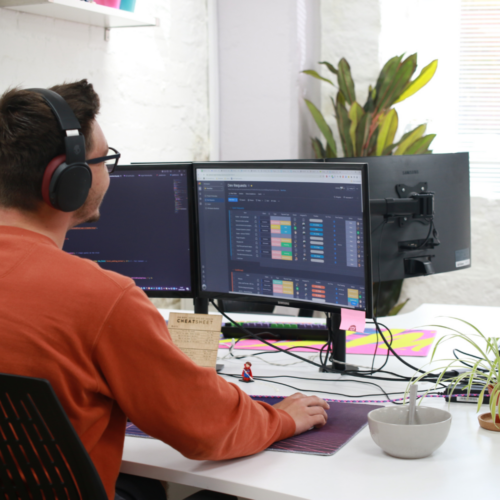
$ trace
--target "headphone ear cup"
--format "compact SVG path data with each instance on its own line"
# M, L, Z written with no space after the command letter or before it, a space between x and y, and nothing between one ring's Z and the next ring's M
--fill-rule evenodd
M45 202L46 203L53 208L57 208L53 203L51 199L50 186L52 177L55 171L61 164L65 165L66 155L59 155L51 160L45 169L43 178L42 183L42 196Z
M88 165L84 162L67 165L65 162L66 156L62 155L53 159L49 164L46 169L42 183L42 195L45 201L52 207L65 212L71 212L76 210L83 205L88 195L92 182L92 174Z

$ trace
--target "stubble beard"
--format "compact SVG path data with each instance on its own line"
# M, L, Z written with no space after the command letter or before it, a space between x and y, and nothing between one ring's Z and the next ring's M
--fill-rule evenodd
M100 199L94 195L90 195L82 206L77 210L76 217L79 222L77 224L86 223L92 223L97 222L100 218L100 206L102 203L104 196L103 194Z

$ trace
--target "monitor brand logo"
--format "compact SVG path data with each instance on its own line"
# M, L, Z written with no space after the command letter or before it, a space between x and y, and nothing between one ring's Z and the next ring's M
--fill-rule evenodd
M420 172L417 170L406 170L401 173L404 175L417 174Z
M283 305L289 306L287 305L289 305L289 302L279 301L278 300L278 304Z

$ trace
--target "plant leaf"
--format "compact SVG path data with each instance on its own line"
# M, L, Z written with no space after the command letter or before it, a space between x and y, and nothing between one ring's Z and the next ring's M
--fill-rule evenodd
M369 131L371 123L372 115L371 113L364 113L359 122L356 128L356 156L365 156L364 154L365 144L368 138Z
M389 316L394 316L398 314L401 310L407 303L410 299L408 297L405 301L393 307L389 313Z
M375 102L377 93L376 89L372 88L370 84L367 100L363 108L366 112L373 112L375 109Z
M320 111L316 107L310 100L304 99L317 125L324 136L334 155L335 158L337 155L336 143L331 130Z
M398 125L398 116L396 110L392 108L383 118L379 126L379 134L377 140L376 152L376 156L380 156L384 154L384 150L390 145L392 144Z
M336 86L332 81L319 75L315 70L305 70L301 72L311 76L312 76L318 79L326 82L332 85L332 86Z
M333 152L328 143L326 146L326 154L325 158L336 158L336 153Z
M356 156L356 129L357 125L365 112L361 106L355 101L354 101L351 106L348 114L351 121L349 132L352 144L353 156Z
M337 95L337 102L335 103L332 98L332 103L335 110L338 128L340 135L343 149L345 157L353 157L353 146L350 134L351 121L348 114L345 104L345 99L342 92L340 90Z
M318 138L313 138L312 141L312 146L315 153L317 159L322 159L326 158L326 153L323 146L321 142Z
M437 134L429 134L424 136L417 140L410 146L408 148L403 154L406 155L422 154L427 151L428 147L433 140Z
M319 62L319 64L322 64L327 66L327 67L333 74L338 75L338 70L334 68L334 66L330 63L326 61L322 61L324 62Z
M424 134L426 129L426 125L424 124L417 127L412 131L408 133L406 137L401 142L399 146L393 155L403 155L409 146L410 146Z
M365 152L365 156L373 156L375 155L376 143L378 139L379 129L378 125L373 131L371 136L370 136L367 149ZM373 127L373 122L372 125Z
M414 94L428 83L432 78L437 70L438 60L433 60L430 64L423 68L418 77L408 84L405 89L401 95L394 103L394 104L402 101Z
M403 55L399 56L396 56L387 61L380 73L377 81L375 89L376 93L376 97L375 104L377 108L381 109L379 104L382 96L386 93L390 85L393 80L403 56Z
M410 80L416 68L417 55L413 54L400 64L393 78L377 104L377 109L381 111L391 106L399 97Z
M345 58L342 58L339 63L338 76L339 89L341 90L346 100L350 105L356 100L355 93L354 83L352 77L349 65Z

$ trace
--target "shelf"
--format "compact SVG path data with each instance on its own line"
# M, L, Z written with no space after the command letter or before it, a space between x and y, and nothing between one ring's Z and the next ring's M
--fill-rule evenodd
M77 0L0 0L0 7L33 14L49 17L105 28L105 29L131 27L142 27L159 26L159 19L152 16L143 15L139 15L126 11Z

